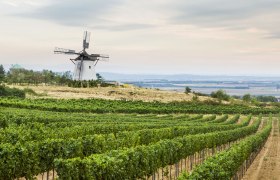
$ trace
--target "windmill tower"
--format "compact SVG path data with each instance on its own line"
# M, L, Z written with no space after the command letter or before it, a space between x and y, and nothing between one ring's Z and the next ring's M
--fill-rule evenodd
M59 48L56 47L54 51L55 54L57 54L78 55L78 57L74 59L70 59L75 65L73 76L73 80L95 80L97 79L95 69L96 64L97 66L98 61L108 61L109 56L108 55L96 54L88 54L85 50L89 48L90 35L90 32L85 31L84 33L83 40L83 48L84 49L79 52L77 52L74 50Z

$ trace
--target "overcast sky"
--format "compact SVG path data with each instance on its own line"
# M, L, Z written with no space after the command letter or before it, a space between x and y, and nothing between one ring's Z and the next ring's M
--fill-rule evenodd
M166 74L180 73L189 74L213 74L236 75L280 75L280 0L143 0L139 1L125 0L0 0L0 63L7 67L16 63L28 68L39 69L45 68L60 71L73 70L73 64L69 60L70 56L53 54L54 46L78 50L82 50L82 38L84 29L92 32L90 47L88 52L93 53L110 54L110 62L100 62L95 69L99 72L135 73Z

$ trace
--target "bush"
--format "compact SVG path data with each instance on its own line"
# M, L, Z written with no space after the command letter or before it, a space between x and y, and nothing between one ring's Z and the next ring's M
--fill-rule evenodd
M246 94L242 97L243 101L248 102L249 102L253 99L252 98L250 94Z
M196 95L195 94L192 98L192 101L196 102L199 101L199 97Z
M212 98L216 98L220 101L225 100L225 101L229 101L230 97L224 90L219 90L215 92L210 93L212 94L211 95Z
M237 99L241 99L241 97L237 95L233 95L232 98Z
M35 91L29 88L24 88L24 90L23 90L26 94L35 95L35 96L38 95Z
M257 96L256 99L261 102L278 102L277 98L273 96Z
M191 92L191 88L187 86L186 88L185 86L185 94L189 94Z
M14 88L10 88L3 85L0 85L0 97L14 97L25 98L25 94L24 90L22 90Z
M86 80L81 81L73 80L69 80L68 83L68 87L81 88L85 88L100 87L98 86L103 87L115 86L112 84L110 84L103 81L95 80L90 80L86 81Z
M192 93L198 96L202 96L209 97L209 95L204 93L192 91L194 92Z

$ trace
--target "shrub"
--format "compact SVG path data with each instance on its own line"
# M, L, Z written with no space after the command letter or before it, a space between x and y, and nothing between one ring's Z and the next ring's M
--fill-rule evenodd
M185 86L185 94L189 94L191 92L191 88L187 86L186 88Z
M256 99L261 102L278 102L277 98L273 96L257 96Z
M23 92L24 91L26 94L35 95L39 95L32 89L28 88L24 88Z
M14 97L25 98L25 94L24 90L22 90L15 88L10 88L3 85L0 85L0 97L5 97L3 96L10 97Z
M192 101L196 102L199 101L199 97L196 95L195 94L192 98Z
M219 90L215 92L210 93L212 94L211 95L212 98L216 98L220 101L225 100L225 101L229 101L230 97L224 90Z
M198 96L206 96L207 97L208 96L209 98L209 95L204 93L198 92L193 91L194 94Z
M246 94L242 97L243 101L248 102L249 102L253 99L252 98L250 94Z

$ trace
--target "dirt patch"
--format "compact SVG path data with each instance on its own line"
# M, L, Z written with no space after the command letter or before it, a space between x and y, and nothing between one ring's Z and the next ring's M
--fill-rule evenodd
M274 119L273 124L273 128L269 138L268 139L264 147L254 161L248 170L243 178L243 180L280 180L280 143L279 124L279 120Z

